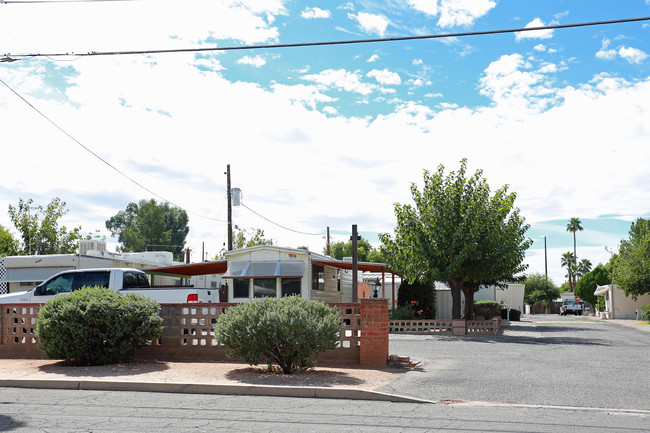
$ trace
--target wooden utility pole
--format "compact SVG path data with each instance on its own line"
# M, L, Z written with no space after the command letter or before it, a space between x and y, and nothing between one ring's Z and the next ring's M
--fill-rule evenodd
M330 250L330 228L328 225L327 229L327 233L326 248L327 254L329 257L331 253Z
M228 216L228 246L227 250L230 251L233 249L232 216L232 198L231 183L230 168L230 164L228 164L226 173L227 177L227 184Z

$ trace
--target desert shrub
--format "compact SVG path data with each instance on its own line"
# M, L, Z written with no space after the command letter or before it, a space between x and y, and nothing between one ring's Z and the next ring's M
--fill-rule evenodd
M646 321L650 321L650 304L648 305L646 305L641 308L641 316L642 320Z
M49 359L63 359L72 364L85 365L101 365L117 363L131 359L134 355L136 350L162 334L163 322L159 312L160 307L155 301L136 294L121 294L99 287L85 287L65 296L58 296L52 299L41 308L38 316L36 333L40 340L40 347Z
M275 362L286 375L315 366L314 355L337 347L340 335L344 328L338 309L316 301L305 300L297 296L290 296L281 298L263 298L230 307L218 319L214 327L217 340L226 347L228 356L241 358L251 365L266 363L270 366Z
M490 319L501 314L501 307L499 302L493 301L484 300L475 302L473 307L475 316L482 316L486 319Z
M436 313L436 300L437 302L435 287L433 283L425 283L416 281L412 283L405 280L400 284L398 293L397 304L399 307L412 309L415 318L430 319L435 319Z

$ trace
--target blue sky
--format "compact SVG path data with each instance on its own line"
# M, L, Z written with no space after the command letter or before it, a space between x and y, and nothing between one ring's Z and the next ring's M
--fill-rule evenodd
M650 16L650 0L605 1L408 0L340 2L192 0L181 4L165 0L139 0L118 2L1 3L0 54L18 61L0 63L0 79L83 145L157 195L190 211L189 245L198 261L202 250L214 257L226 239L225 167L231 163L233 185L242 188L245 206L234 209L235 225L247 229L261 228L280 245L323 250L325 228L331 227L334 240L344 240L353 223L373 243L378 232L391 232L395 223L393 203L410 201L409 184L421 182L423 169L435 170L440 163L452 171L465 156L472 171L480 168L494 189L506 184L518 194L517 205L531 225L529 236L536 241L526 257L532 272L544 272L544 239L546 235L550 276L559 284L565 279L558 258L573 246L573 236L564 229L570 217L579 217L585 230L578 233L578 256L596 263L607 261L635 218L650 216L650 150L650 21L536 32L332 46L181 53L79 57L74 54L92 52L224 47L385 38L569 24ZM0 121L4 160L0 190L0 224L12 228L4 209L22 196L43 205L58 195L71 208L64 223L107 234L103 222L132 202L153 196L119 174L52 125L5 86L0 83ZM68 56L27 56L36 53Z

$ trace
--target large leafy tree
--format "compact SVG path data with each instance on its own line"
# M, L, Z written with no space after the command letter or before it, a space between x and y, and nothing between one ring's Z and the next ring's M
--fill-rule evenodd
M618 255L614 256L611 261L611 276L612 282L616 284L624 291L626 295L635 299L639 296L646 293L650 293L650 221L639 217L631 226L629 233L629 239L621 241Z
M383 255L380 250L374 248L368 240L362 238L357 241L357 248L358 260L362 262L367 262L384 263ZM330 256L341 261L344 257L352 257L352 240L345 242L341 241L330 244ZM327 253L327 248L324 248L323 253Z
M54 254L67 254L76 252L79 240L83 238L80 227L76 227L69 230L66 226L59 226L59 220L69 212L64 201L57 197L51 200L47 206L34 205L32 199L24 200L20 197L18 206L9 205L8 212L10 219L19 233L20 239L18 245L14 244L15 253L19 255L35 254L39 255Z
M233 248L238 249L247 248L260 245L274 245L274 240L266 238L264 230L260 229L256 229L250 232L244 229L236 229L233 239Z
M548 307L552 302L560 297L560 292L552 280L548 279L545 275L538 273L534 273L529 275L528 275L524 281L525 286L524 299L527 304L534 305L540 303Z
M172 252L175 259L182 260L187 234L189 233L188 216L186 211L176 207L170 206L167 202L158 203L153 199L148 201L142 200L138 203L129 203L125 209L106 221L106 227L113 236L117 236L120 244L117 251L132 251L163 250Z
M585 301L596 306L597 298L594 294L597 286L611 284L611 276L609 271L606 266L599 264L596 268L582 276L582 277L578 282L575 288L575 294Z
M17 242L13 236L8 230L1 226L0 227L0 256L7 256L16 255L18 247Z
M528 227L518 208L514 207L516 192L509 193L507 184L491 194L490 189L480 170L470 177L465 176L467 161L463 159L459 170L446 176L442 164L434 174L424 170L424 184L421 192L415 183L410 188L415 205L396 203L395 210L397 221L394 240L389 234L381 234L382 245L381 249L389 267L410 281L446 281L450 287L453 301L452 318L461 318L461 291L466 296L466 317L471 319L473 308L473 296L480 285L500 283L514 280L528 266L523 264L525 251L533 242L525 236Z

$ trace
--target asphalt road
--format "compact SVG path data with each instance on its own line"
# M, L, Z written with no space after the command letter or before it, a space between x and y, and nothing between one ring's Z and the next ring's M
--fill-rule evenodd
M450 406L429 404L274 397L262 397L99 391L49 390L6 388L0 390L0 431L21 433L26 432L97 432L212 432L217 431L240 432L366 432L379 433L444 431L472 433L479 432L556 432L560 431L601 433L646 432L650 430L650 417L632 413L559 410L554 408L474 406Z
M349 431L360 432L415 432L434 431L457 432L650 432L650 404L647 400L650 379L646 368L650 347L650 334L582 317L533 316L533 320L512 324L500 335L492 337L461 337L391 336L391 352L410 356L423 364L419 369L404 372L402 377L382 390L436 401L448 399L450 404L428 404L298 398L100 391L0 388L0 431L23 432L210 432L214 431L315 432Z
M577 316L537 315L524 317L523 322L513 322L497 336L461 337L391 335L390 353L411 356L412 360L421 362L420 368L405 373L403 378L379 390L435 401L451 399L519 404L650 410L648 363L650 359L650 333L618 325L613 321L600 320Z

